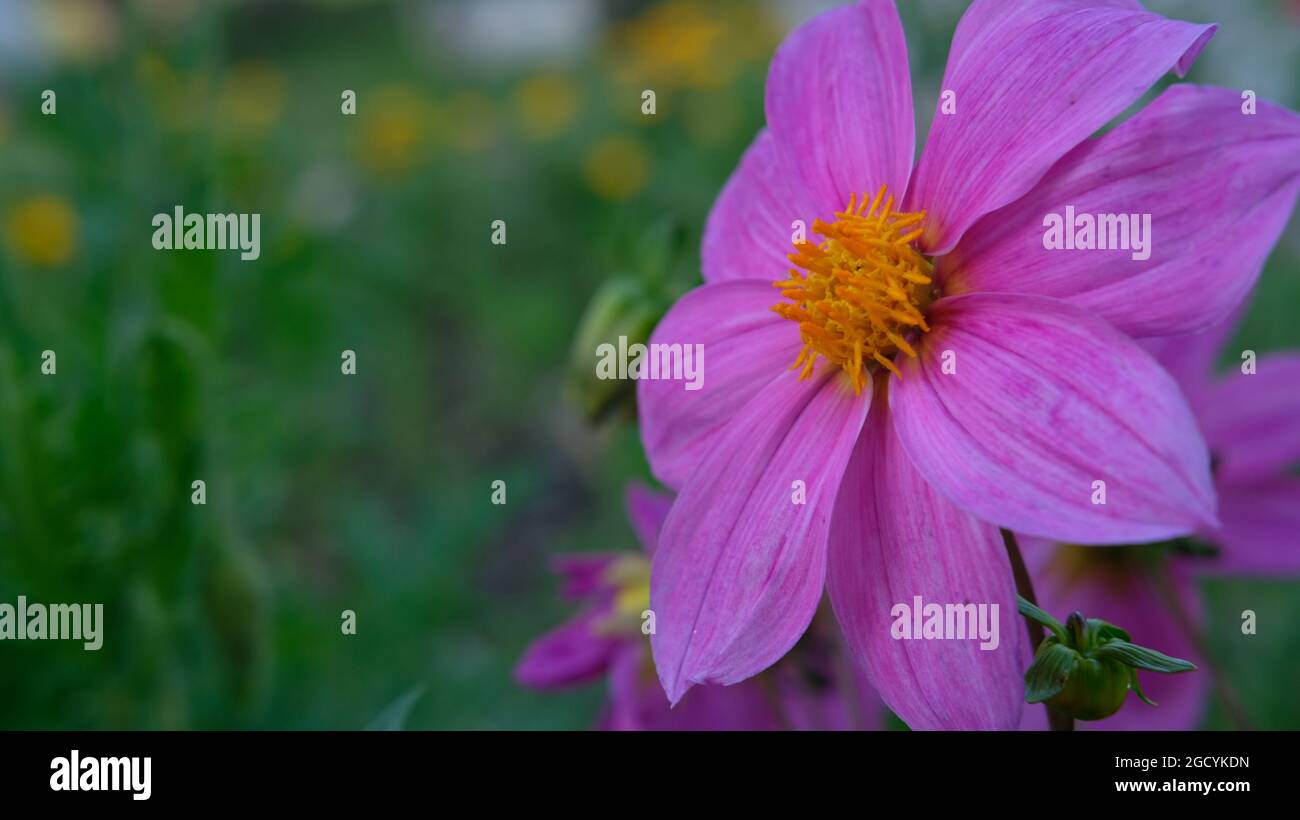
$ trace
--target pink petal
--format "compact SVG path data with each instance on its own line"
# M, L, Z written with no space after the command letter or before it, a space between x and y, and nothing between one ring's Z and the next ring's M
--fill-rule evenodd
M514 677L520 684L537 689L555 688L594 680L606 671L619 642L596 631L596 622L608 615L600 608L592 608L576 616L561 626L543 635L530 645L514 670Z
M815 616L813 622L795 647L776 664L761 675L761 680L775 696L781 714L788 728L803 731L857 731L882 729L884 703L871 685L862 665L854 661L842 636L841 629L828 605Z
M702 243L703 274L708 283L750 278L772 282L784 276L789 266L796 221L803 222L805 235L811 235L812 220L829 218L848 204L850 195L874 194L884 182L901 198L909 176L915 144L911 89L902 27L892 0L868 0L822 14L792 33L774 57L768 80L766 104L769 128L759 133L719 196L709 216Z
M1031 571L1039 605L1062 621L1074 610L1090 618L1099 618L1126 629L1136 643L1197 664L1197 671L1169 675L1139 671L1139 680L1145 693L1160 705L1151 708L1131 692L1123 707L1113 716L1099 721L1076 721L1076 729L1127 730L1189 730L1199 727L1210 689L1210 676L1204 661L1177 621L1154 581L1135 568L1106 567L1105 547L1063 547L1023 538L1021 544ZM1198 624L1203 618L1200 597L1185 574L1170 567L1169 583L1185 610ZM1022 728L1046 728L1046 713L1043 707L1027 707ZM1035 552L1046 555L1047 561L1034 560L1030 556Z
M712 440L735 414L767 384L790 369L802 344L796 323L780 317L769 309L782 299L769 282L737 281L703 286L686 294L672 307L651 336L651 344L701 344L704 350L702 389L687 391L684 381L641 379L637 386L642 439L652 471L659 480L673 489L682 487L708 451Z
M1248 300L1230 314L1228 319L1201 332L1181 336L1144 338L1140 343L1178 382L1195 414L1200 415L1199 409L1212 392L1215 382L1214 375L1218 359L1239 326L1248 306Z
M1300 575L1300 480L1286 475L1269 480L1243 485L1224 483L1219 484L1221 529L1212 536L1220 550L1219 557L1203 566L1208 574L1276 577Z
M655 691L658 687L648 663L644 646L637 641L622 643L613 654L609 668L606 703L597 722L596 728L603 731L641 731L646 728L647 712L651 718L657 713L670 711L661 693Z
M1206 446L1174 380L1134 342L1107 323L1059 300L1008 294L969 294L940 300L931 307L932 331L923 338L919 358L902 362L902 379L891 383L890 399L898 434L917 469L949 498L980 518L1012 530L1075 543L1130 543L1159 540L1214 525L1214 498ZM1094 481L1105 481L1105 504L1094 504ZM955 374L942 372L946 352L955 364Z
M563 596L571 600L581 599L607 590L609 584L606 578L606 573L611 565L627 553L604 552L600 553L576 553L556 556L552 561L553 570L562 576L564 581Z
M747 681L731 686L706 685L692 688L676 706L670 708L656 680L647 694L645 710L648 714L643 727L653 731L774 731L783 728L774 712L772 700L766 693L759 681Z
M805 670L785 666L784 661L763 674L765 678L772 678L782 715L788 728L799 731L874 731L882 729L883 704L858 665L845 657L843 665L851 667L844 676L847 680L819 681L816 685L808 683ZM825 674L834 675L836 670L828 669ZM841 684L848 684L851 688L846 691Z
M899 443L885 407L878 405L854 452L836 503L827 584L833 606L849 644L885 703L913 729L1009 729L1017 727L1023 704L1023 674L1030 660L1025 626L1017 614L1013 575L999 531L950 503L916 472ZM914 608L915 595L925 604L997 605L996 647L982 650L980 639L917 640L892 637L896 604Z
M1026 292L1066 299L1135 336L1188 334L1224 321L1247 295L1288 220L1300 188L1300 115L1261 101L1255 114L1245 115L1240 91L1180 85L1172 87L1139 114L1099 139L1086 141L1061 160L1026 197L983 218L939 264L947 295L973 291ZM1051 214L1063 219L1068 216L1108 214L1150 223L1146 251L1137 251L1130 239L1122 249L1069 250L1045 247L1045 222Z
M789 373L773 381L728 424L679 496L668 516L652 566L651 601L658 629L651 639L658 673L670 700L676 702L693 683L737 683L768 667L793 646L810 622L823 592L827 538L834 495L869 406L868 396L855 396L845 377L827 372L804 382ZM795 503L795 481L805 482L805 503Z
M892 0L865 0L820 14L790 34L774 57L766 87L766 117L775 145L780 176L807 193L817 211L800 215L810 227L814 218L827 218L848 204L850 195L874 194L883 183L901 198L910 172L915 149L914 122L907 51L902 26Z
M704 280L710 283L741 279L758 279L770 283L781 279L790 265L787 255L792 253L796 219L811 225L810 220L825 210L804 191L798 177L787 177L780 167L772 134L766 128L756 137L716 200L706 222L701 249Z
M1262 355L1256 360L1256 373L1244 375L1239 367L1213 386L1197 408L1198 418L1217 463L1216 477L1220 484L1271 478L1300 463L1300 353L1287 352Z
M625 492L625 502L629 518L644 550L649 553L653 553L657 546L659 533L674 499L670 494L655 491L642 484L636 482L629 484Z
M650 662L647 647L639 642L630 642L618 648L610 667L607 702L597 725L598 729L610 731L711 731L776 730L780 726L762 689L753 681L732 687L712 686L695 687L676 707L671 707L664 695Z
M978 218L1026 194L1059 158L1127 108L1169 69L1183 75L1216 28L1171 20L1147 12L1135 3L1102 3L1085 0L976 0L965 13L955 34L933 124L909 194L909 210L927 209L930 215L921 244L933 256L947 253ZM944 96L951 91L956 113L943 114Z

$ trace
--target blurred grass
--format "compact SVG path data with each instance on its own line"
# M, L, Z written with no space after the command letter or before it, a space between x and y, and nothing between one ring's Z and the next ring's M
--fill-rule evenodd
M0 599L105 603L105 649L86 653L75 642L0 643L0 726L8 728L362 728L415 687L426 687L404 724L411 728L575 728L591 724L600 687L544 696L517 688L509 673L526 642L569 615L546 568L553 553L634 547L621 505L626 480L648 475L634 428L614 421L589 429L563 393L568 347L587 301L603 280L646 264L643 237L666 219L684 227L691 272L706 210L762 121L762 80L782 23L754 3L703 4L703 14L633 2L610 4L619 21L576 53L516 64L458 60L425 22L425 3L195 3L178 22L160 23L148 3L115 4L116 44L94 58L57 51L6 70L0 92L0 216L25 226L0 251ZM1295 582L1211 584L1211 637L1260 726L1300 727L1300 708L1290 696L1300 632ZM156 252L149 246L151 216L181 203L190 212L261 212L263 256L253 263L224 252ZM1300 249L1295 220L1270 264L1241 337L1260 350L1300 345ZM903 4L923 135L960 3ZM1244 607L1260 612L1260 634L1245 641L1234 630ZM644 186L630 191L620 176L628 163L645 163ZM658 89L658 116L640 117L640 88ZM57 89L58 115L39 115L40 91ZM341 90L357 91L357 116L339 115ZM490 483L508 481L508 505L490 505ZM342 350L357 351L357 376L339 374ZM58 376L40 374L42 350L57 351ZM508 222L508 245L490 244L492 220ZM207 481L207 506L190 505L192 480ZM357 635L339 634L342 610L357 612ZM36 207L50 197L74 216Z

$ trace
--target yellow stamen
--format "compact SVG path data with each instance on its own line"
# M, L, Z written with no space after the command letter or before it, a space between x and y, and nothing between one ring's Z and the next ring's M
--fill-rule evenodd
M600 634L623 635L639 632L643 614L650 607L650 561L641 553L629 553L610 565L603 580L614 589L613 608L609 615L594 626Z
M796 241L789 278L773 283L789 301L775 305L772 311L799 324L803 346L790 370L800 369L800 379L811 376L818 355L844 370L859 394L865 385L867 369L882 367L897 376L902 375L893 360L898 352L915 358L917 353L906 337L930 330L923 314L931 300L932 264L911 244L922 235L925 212L897 212L884 184L873 198L853 196L832 225L815 219L812 231L824 238L820 244Z

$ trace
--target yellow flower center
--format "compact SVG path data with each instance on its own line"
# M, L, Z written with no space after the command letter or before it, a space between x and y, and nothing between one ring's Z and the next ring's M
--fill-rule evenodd
M894 212L892 195L887 197L887 186L882 186L874 199L851 197L849 204L832 225L816 219L812 230L824 239L821 243L795 242L796 252L788 256L795 266L789 279L773 283L789 301L773 306L775 312L798 323L803 345L791 370L802 368L801 379L811 376L818 355L844 370L859 394L866 383L864 373L879 366L901 376L892 358L900 351L914 358L917 354L906 338L911 333L929 331L924 312L931 300L932 264L911 244L921 236L925 212Z
M648 558L638 553L630 553L613 563L605 573L605 579L614 589L613 609L609 616L597 625L597 630L604 634L620 635L634 634L640 631L642 615L650 607L650 575L651 565Z

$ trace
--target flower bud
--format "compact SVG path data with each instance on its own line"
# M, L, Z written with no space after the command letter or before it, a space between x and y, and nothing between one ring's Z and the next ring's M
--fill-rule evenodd
M1064 626L1049 614L1020 597L1019 608L1022 615L1049 628L1052 632L1039 645L1033 662L1025 675L1026 703L1045 703L1055 711L1079 720L1098 720L1112 715L1122 707L1130 688L1146 703L1155 706L1140 689L1136 669L1168 673L1191 671L1196 668L1193 664L1132 643L1129 634L1121 628L1098 619L1086 618L1079 612L1072 613Z
M1049 638L1041 645L1034 664L1026 674L1026 701L1032 703L1045 701L1049 707L1060 713L1082 720L1097 720L1115 713L1123 705L1129 689L1131 670L1120 662L1086 657L1072 648L1056 643L1048 644L1055 639ZM1056 691L1049 697L1042 697L1048 691Z
M632 408L635 394L635 381L630 378L609 378L600 368L602 351L625 351L633 345L646 343L653 328L666 309L663 301L643 279L628 274L608 279L597 291L589 303L576 333L570 355L569 382L570 392L590 421L596 421L621 408ZM611 345L607 350L601 345Z

